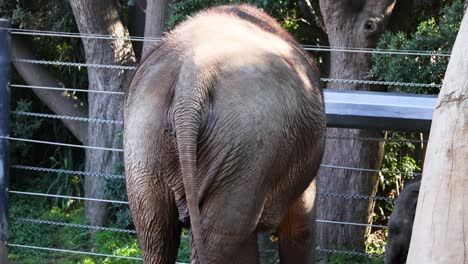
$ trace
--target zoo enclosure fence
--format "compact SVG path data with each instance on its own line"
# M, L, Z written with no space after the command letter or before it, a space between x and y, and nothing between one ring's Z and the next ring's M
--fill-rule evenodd
M10 115L25 116L85 122L95 122L104 125L110 125L123 126L123 120L111 120L58 115L42 113L10 111L10 89L38 89L108 94L115 96L122 96L123 92L105 91L89 89L39 86L19 84L10 84L11 62L62 66L67 67L89 67L126 70L134 70L135 66L112 65L92 64L72 62L37 60L30 58L10 58L9 47L11 34L55 37L105 39L109 40L124 39L135 41L156 41L160 39L134 37L124 38L102 35L47 31L16 29L10 28L7 20L0 20L0 263L7 263L7 248L28 249L105 257L118 258L140 261L140 257L132 257L101 253L46 247L41 247L33 245L8 243L8 228L7 224L8 210L8 195L21 195L35 197L44 197L101 202L105 203L128 204L127 201L100 199L35 192L29 192L9 189L9 169L17 170L78 175L86 177L99 177L124 180L126 176L99 172L68 170L31 166L24 164L9 164L9 141L17 141L34 144L43 144L104 151L122 152L122 149L103 146L90 146L14 137L9 136ZM345 52L383 54L389 54L397 56L450 56L449 52L433 52L421 50L390 50L320 46L304 45L305 50L324 52ZM54 225L100 231L108 231L135 234L134 230L114 228L28 218L22 217L16 217L9 220L40 225ZM363 80L356 80L322 78L321 82L331 82L363 84L429 87L440 87L442 84L420 83L390 82ZM317 196L342 199L394 200L389 197L336 193L317 193ZM364 168L357 168L327 164L321 164L321 167L342 170L346 170L388 174L410 174L415 176L421 174L398 171L379 170ZM366 138L326 137L330 139L393 142L403 142L420 143L426 141L420 140L407 140L387 138ZM317 223L326 224L381 228L387 228L386 226L342 221L335 221L331 219L317 219ZM361 252L334 250L317 247L316 250L320 253L330 253L357 256L367 256L371 257L377 255ZM432 112L431 106L424 110Z

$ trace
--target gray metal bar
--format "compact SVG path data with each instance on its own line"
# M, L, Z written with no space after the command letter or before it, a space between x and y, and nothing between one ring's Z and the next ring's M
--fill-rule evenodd
M432 119L432 115L438 97L430 95L417 95L377 92L351 91L340 91L324 89L325 103L325 108L327 116L327 126L332 127L355 128L369 128L385 130L414 131L429 131Z
M10 43L10 34L8 29L9 25L9 21L4 19L0 19L0 136L9 136L10 97L9 86L11 72ZM6 246L8 237L8 226L7 222L8 210L8 197L9 175L9 141L4 138L0 138L0 263L8 263L8 254Z

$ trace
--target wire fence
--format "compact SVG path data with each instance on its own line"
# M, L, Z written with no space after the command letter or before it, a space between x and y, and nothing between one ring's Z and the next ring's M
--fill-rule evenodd
M413 56L433 56L450 57L451 53L447 51L412 50L379 49L371 48L336 47L313 45L302 45L305 50L314 51L342 52L361 53L396 55ZM130 36L117 36L98 34L87 34L66 32L50 31L26 29L8 28L1 28L9 30L12 35L24 35L41 36L56 37L75 38L90 39L113 40L142 41L140 42L156 42L161 41L161 38L142 37Z
M382 54L412 56L435 56L450 57L450 52L438 52L423 50L393 50L320 46L304 45L304 49L311 51L340 52ZM107 40L142 41L160 41L160 38L124 37L94 34L82 34L76 33L19 29L8 28L12 34L53 37L97 39ZM87 171L58 169L19 164L10 166L12 169L39 173L77 175L82 176L125 180L125 175ZM135 230L46 220L47 219L36 219L18 216L14 216L10 220L36 225L45 225L62 226L97 231L107 231L131 234L136 234ZM118 70L136 70L134 65L112 65L57 61L37 60L29 58L12 58L12 62L69 67L88 67ZM39 118L46 118L60 120L68 120L82 122L92 122L107 125L117 125L121 126L125 123L121 120L112 120L31 112L17 111L11 111L11 115ZM24 191L18 190L9 190L8 193L15 195L85 201L102 202L123 205L128 205L128 201L102 199L98 198ZM327 83L336 83L419 87L440 88L442 84L428 83L417 83L346 79L322 78L321 81ZM139 257L131 257L75 250L9 243L10 248L27 249L104 257L119 258L138 261L143 260ZM0 135L1 139L33 144L41 144L86 149L117 152L123 152L121 148L111 148L104 146L91 146L65 143ZM17 84L8 85L14 89L30 89L87 93L95 93L122 96L123 92L76 88L57 87ZM419 172L394 171L351 167L332 164L322 164L320 168L330 170L346 170L370 173L421 176ZM316 195L325 199L350 199L384 201L393 201L394 197L373 196L358 194L332 193L320 193ZM410 143L426 143L426 140L403 139L398 138L354 137L341 137L327 136L327 140L342 140ZM338 225L385 229L388 226L342 221L336 221L332 219L317 219L316 222L321 224ZM317 252L324 254L336 254L371 257L377 257L381 255L360 252L318 248ZM183 236L186 240L189 236Z

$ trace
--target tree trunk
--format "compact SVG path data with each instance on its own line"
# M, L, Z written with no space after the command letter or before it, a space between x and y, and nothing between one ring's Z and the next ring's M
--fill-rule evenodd
M125 37L129 34L122 23L114 0L75 0L70 1L79 31L84 34L99 34ZM98 64L125 65L134 64L135 58L130 41L126 41L119 39L107 40L83 38L83 41L87 63ZM116 91L122 91L125 84L131 74L126 70L95 68L89 67L88 71L89 87L95 90ZM122 120L123 96L102 94L89 94L88 100L89 106L89 117L103 119ZM122 126L97 123L88 123L88 138L87 145L94 146L117 148L122 148L121 138L117 135L122 131ZM86 170L105 173L115 173L116 167L122 163L122 155L118 152L87 149L86 154ZM86 201L85 210L86 219L93 225L102 225L106 219L108 204L101 202L92 202ZM85 196L95 198L106 198L105 189L105 182L103 178L93 177L86 177L85 182Z
M468 15L464 16L452 53L445 76L443 84L433 116L422 180L407 263L468 263L468 165L467 161L468 153L468 51L465 46L468 41Z
M147 3L146 13L145 32L145 37L149 37L154 38L161 37L163 32L166 20L168 7L170 0L148 0ZM142 57L145 57L150 50L151 52L151 47L153 47L155 43L152 41L144 41L143 48Z
M395 4L395 0L365 1L340 1L320 0L320 7L331 47L346 47L373 48L384 29L389 16ZM334 165L358 168L380 169L383 151L383 145L375 141L370 141L339 139L327 139L325 151L322 164ZM337 193L375 195L377 188L377 173L363 172L322 167L318 174L318 182L317 193ZM325 197L317 197L317 219L363 223L371 223L374 201L370 200L344 199ZM364 227L345 225L334 225L319 223L317 227L317 245L322 248L335 249L363 249L366 231ZM330 60L330 78L347 79L370 79L368 72L370 68L370 54L364 53L334 52L332 50ZM330 128L327 132L328 137L346 138L363 137L379 137L383 136L377 131L356 129L342 129ZM358 84L348 84L329 82L328 88L340 90L374 90L373 86Z

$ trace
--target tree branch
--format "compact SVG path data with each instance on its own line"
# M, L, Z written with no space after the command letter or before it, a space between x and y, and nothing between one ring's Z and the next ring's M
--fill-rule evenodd
M145 37L161 37L163 32L166 20L168 7L170 0L148 0L146 10L145 33ZM145 57L154 45L154 42L144 41L143 48L142 57Z
M34 92L40 99L44 103L56 114L61 115L84 117L88 116L87 110L81 103L68 93L63 91L33 89ZM40 86L63 87L63 84L42 66L35 64L13 62L14 66L23 79L30 85ZM83 122L67 120L61 120L65 125L79 141L84 144L87 140L87 123ZM12 36L12 42L11 49L12 57L16 58L31 59L33 58L33 54L24 43L22 40L15 36Z

